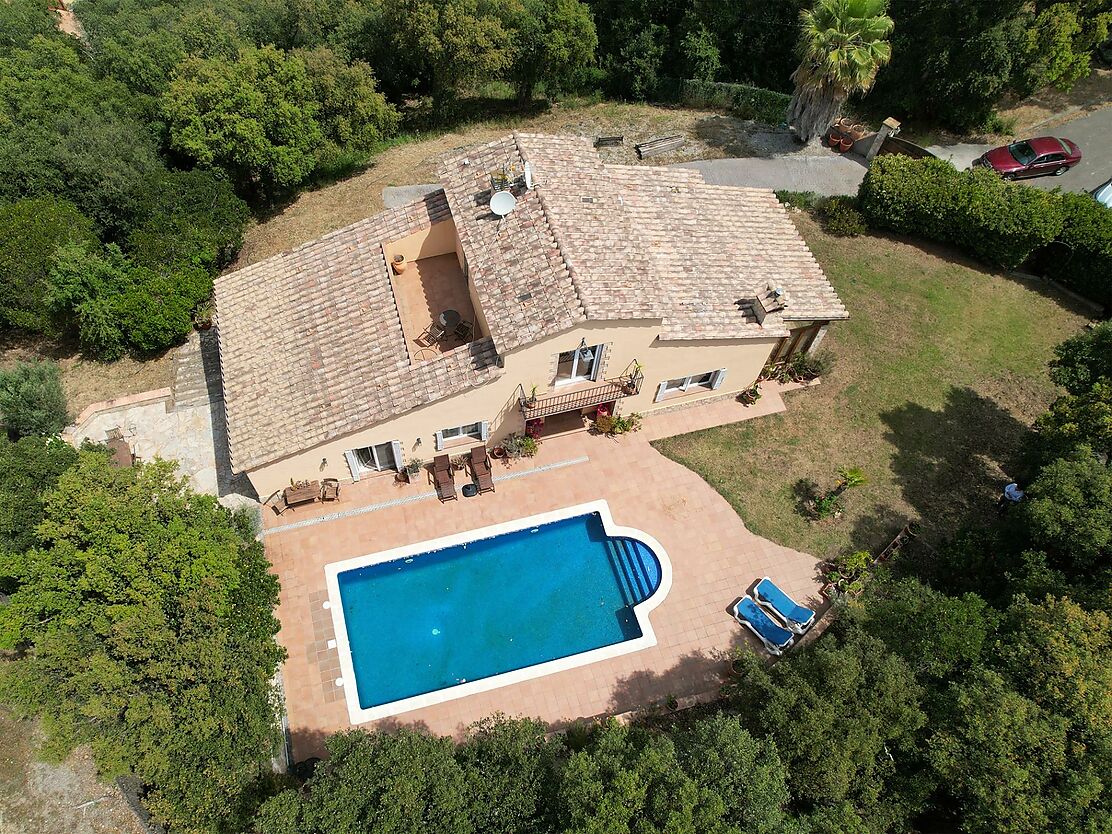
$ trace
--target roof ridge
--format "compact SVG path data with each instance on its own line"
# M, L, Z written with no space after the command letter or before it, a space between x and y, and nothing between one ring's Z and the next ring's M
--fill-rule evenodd
M569 278L584 315L589 319L592 315L585 298L584 288L581 284L577 270L570 259L561 239L561 226L555 218L548 205L539 183L534 181L532 190L536 193L537 199L546 223L550 230L558 251L568 273ZM519 155L524 162L529 162L526 154L519 141L519 135L518 131L512 131L512 137L516 148Z

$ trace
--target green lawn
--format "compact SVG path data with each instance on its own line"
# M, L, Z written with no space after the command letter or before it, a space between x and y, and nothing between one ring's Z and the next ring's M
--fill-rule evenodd
M984 269L941 247L917 246L882 237L843 239L827 236L809 219L800 215L797 224L851 313L851 320L832 325L823 347L835 355L835 367L820 386L787 395L787 413L668 439L654 444L661 452L696 471L730 501L750 529L777 542L825 557L850 548L878 549L909 519L921 520L924 536L937 541L963 519L992 513L997 492L1017 469L1016 455L1026 428L1055 395L1045 371L1053 346L1079 329L1085 322L1081 309L1032 285ZM828 488L840 466L863 467L870 483L847 494L847 513L835 522L810 523L797 512L792 487L799 478L811 478Z

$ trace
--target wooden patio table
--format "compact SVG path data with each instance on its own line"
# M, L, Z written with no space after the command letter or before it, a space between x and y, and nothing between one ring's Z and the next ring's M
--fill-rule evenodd
M132 467L134 460L130 446L126 440L122 438L113 438L106 443L111 453L111 461L116 467L123 468Z
M320 496L320 485L318 481L312 481L305 485L286 487L283 492L287 505L292 505L312 502L317 500Z

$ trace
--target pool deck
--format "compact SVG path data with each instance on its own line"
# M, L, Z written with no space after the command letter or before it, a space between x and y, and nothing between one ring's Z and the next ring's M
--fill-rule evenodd
M427 484L402 485L387 474L342 487L340 502L299 507L278 517L265 510L263 542L281 583L279 639L290 653L282 671L294 760L321 754L326 735L351 726L342 690L335 682L340 675L330 613L322 606L327 597L325 564L590 501L606 499L617 524L638 528L659 539L674 567L672 590L650 617L659 642L651 648L404 713L360 726L374 729L416 724L438 734L459 736L467 725L493 713L538 717L558 727L578 719L630 711L669 698L702 695L717 689L726 666L722 656L737 644L757 644L728 614L729 605L766 574L797 600L813 607L820 602L816 558L775 544L748 531L731 506L696 474L658 454L649 443L653 439L784 411L777 387L766 384L764 397L748 409L729 399L646 418L643 431L614 440L581 432L544 440L537 456L505 466L495 461L496 493L440 504Z

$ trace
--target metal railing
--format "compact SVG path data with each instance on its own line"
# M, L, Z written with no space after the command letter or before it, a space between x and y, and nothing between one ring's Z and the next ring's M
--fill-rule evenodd
M644 376L637 361L630 364L621 376L597 382L589 387L578 387L574 390L563 393L555 393L534 398L528 396L519 384L518 391L519 404L523 417L528 421L611 402L640 393Z

